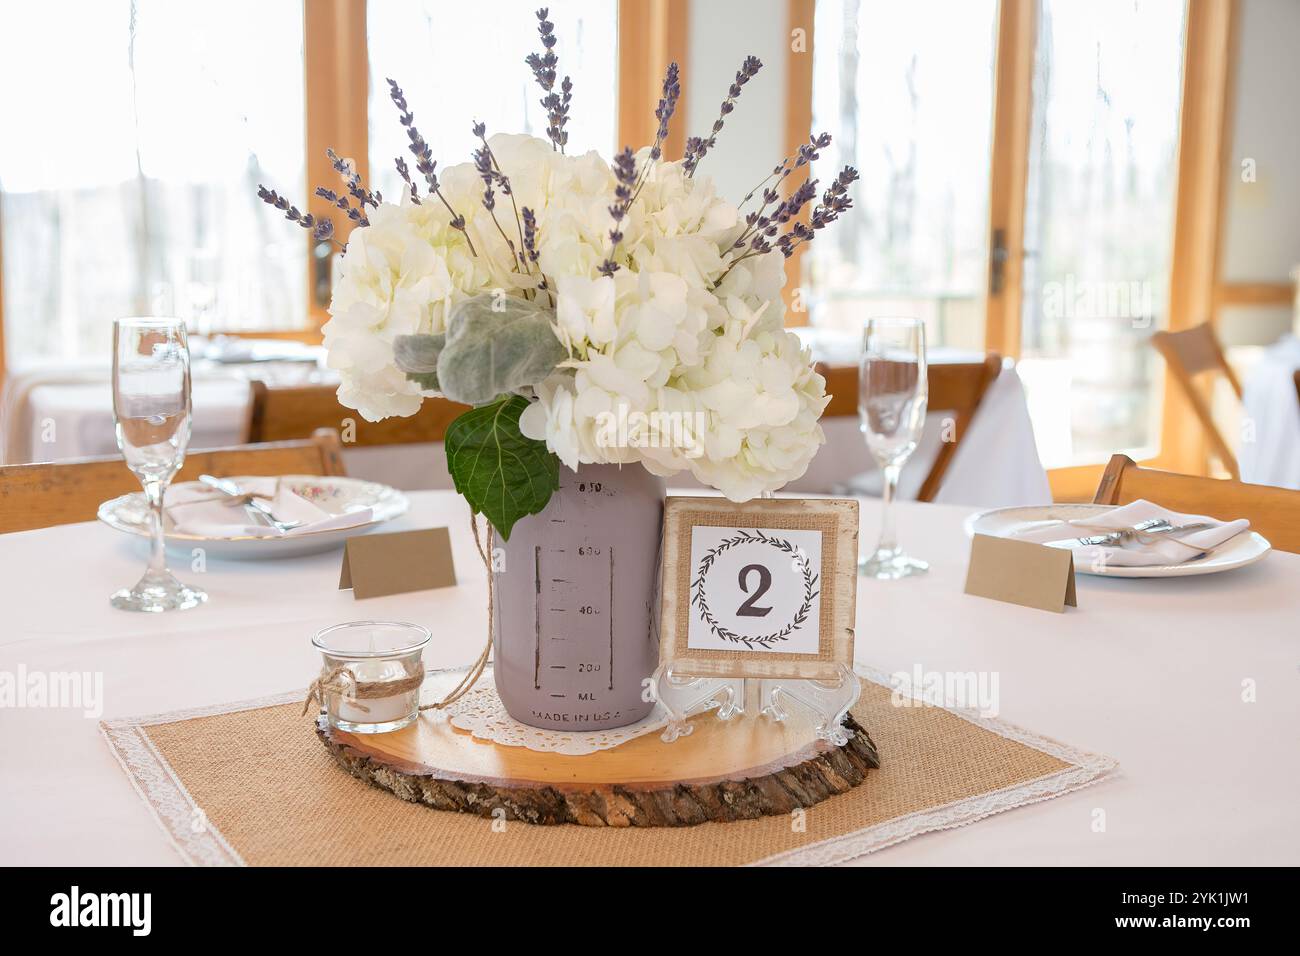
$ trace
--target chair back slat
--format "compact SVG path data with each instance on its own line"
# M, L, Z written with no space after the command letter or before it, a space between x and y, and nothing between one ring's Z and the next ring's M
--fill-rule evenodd
M1126 455L1116 454L1111 458L1094 497L1095 503L1121 505L1143 498L1175 511L1207 515L1224 521L1243 517L1278 550L1300 554L1300 491L1244 483L1236 480L1183 475L1140 467Z
M345 444L363 446L443 441L448 424L470 407L441 398L427 398L416 415L403 418L389 418L379 422L367 422L357 411L342 406L338 401L335 387L327 385L271 387L262 382L253 381L248 440L255 442L283 441L305 438L321 428L342 430Z
M1227 360L1210 323L1206 322L1200 326L1177 332L1160 331L1154 334L1151 339L1153 345L1165 359L1170 373L1187 399L1202 427L1213 451L1233 478L1239 478L1239 470L1235 455L1215 423L1210 405L1195 378L1208 372L1212 377L1221 375L1228 381L1240 401L1242 394L1241 385Z
M936 412L952 412L954 417L953 440L944 442L918 494L918 500L932 501L937 493L956 449L989 387L1001 370L1002 362L1000 355L990 352L981 363L933 363L928 366L928 408ZM826 378L828 394L832 397L823 413L824 417L856 416L858 412L858 367L819 365L817 370Z
M140 481L128 470L120 455L66 462L25 464L0 467L0 533L28 530L95 519L99 504L118 496L141 490ZM345 475L338 432L323 430L308 440L241 446L188 453L175 481L190 481L205 473L220 477L244 475Z

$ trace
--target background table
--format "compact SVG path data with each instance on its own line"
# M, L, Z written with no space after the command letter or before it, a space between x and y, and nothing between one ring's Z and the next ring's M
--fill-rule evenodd
M116 453L108 369L103 367L81 366L12 375L0 404L3 463L62 460ZM1037 452L1023 384L1009 363L991 385L952 461L935 500L984 507L1051 502L1050 488ZM325 368L277 363L227 365L201 361L195 365L193 393L194 449L231 446L245 441L250 399L249 379L256 378L283 385L336 382L336 375ZM791 492L879 494L880 473L865 446L855 416L823 420L826 441L805 475L786 488ZM441 443L344 447L344 464L350 476L383 482L405 490L452 490ZM945 410L934 408L900 482L900 497L914 498L940 450ZM800 330L816 357L839 364L855 364L855 344L836 337ZM979 362L982 354L936 350L934 361ZM681 478L685 487L696 484L688 475Z
M969 508L904 503L898 516L901 541L933 564L930 575L897 582L861 581L857 622L857 658L887 672L988 671L997 673L1001 718L1075 746L1119 759L1119 775L1086 790L1002 814L969 827L925 836L870 856L865 862L904 864L1300 864L1300 649L1295 638L1300 612L1300 556L1276 553L1247 569L1203 578L1154 580L1079 578L1079 608L1060 616L963 595L968 543L960 525ZM308 640L318 627L363 618L410 620L433 629L426 664L449 667L471 661L485 639L485 576L470 537L467 506L450 492L413 494L413 511L392 529L448 525L460 584L454 588L359 601L338 589L339 553L274 563L211 562L202 574L175 560L176 571L207 588L211 602L201 609L154 617L111 610L109 592L138 578L144 563L140 543L94 523L0 536L0 670L89 671L103 674L105 719L246 700L306 685L320 666ZM0 710L0 862L60 864L175 864L180 862L99 735L96 721L69 709ZM877 532L878 504L863 507L864 541ZM1257 702L1242 702L1242 684L1255 682ZM1094 831L1095 810L1105 811L1105 832Z

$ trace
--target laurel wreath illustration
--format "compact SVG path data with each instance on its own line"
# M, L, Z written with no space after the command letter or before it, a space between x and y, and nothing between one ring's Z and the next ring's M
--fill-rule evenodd
M813 599L820 593L817 587L818 575L814 574L807 553L786 539L766 534L756 528L753 532L742 531L722 541L703 555L692 583L692 604L698 608L702 619L714 635L723 640L744 645L751 650L758 646L770 650L774 644L785 641L797 630L805 624L810 613ZM716 559L731 548L743 544L763 544L790 555L799 569L804 583L803 603L787 625L774 633L758 637L739 634L721 625L711 613L705 592L704 580Z

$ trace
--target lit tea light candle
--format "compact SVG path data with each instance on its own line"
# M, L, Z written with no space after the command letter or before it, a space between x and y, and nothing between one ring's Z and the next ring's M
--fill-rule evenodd
M313 644L322 652L321 694L330 724L338 729L354 733L380 733L398 730L412 723L418 715L420 686L423 678L422 651L431 638L429 630L417 625L393 622L352 622L325 628L314 637Z

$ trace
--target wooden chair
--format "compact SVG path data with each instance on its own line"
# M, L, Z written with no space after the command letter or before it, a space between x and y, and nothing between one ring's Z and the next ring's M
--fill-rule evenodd
M1250 520L1252 528L1262 534L1278 550L1300 553L1300 491L1244 483L1235 480L1183 475L1140 467L1126 455L1116 454L1110 459L1094 498L1095 503L1121 505L1143 498L1176 511L1208 515L1225 521L1243 517Z
M953 440L943 442L932 466L918 493L918 501L932 501L937 493L957 447L989 387L999 374L1002 366L1001 356L991 351L981 363L936 363L928 366L928 409L955 413ZM826 379L831 400L824 412L825 417L858 415L858 368L853 366L837 366L819 365L818 370Z
M1179 332L1158 331L1151 338L1152 344L1164 358L1170 373L1177 382L1191 405L1205 432L1212 449L1232 477L1239 478L1239 470L1235 455L1214 422L1210 405L1196 381L1198 375L1209 372L1212 377L1222 374L1230 384L1240 402L1242 395L1242 387L1226 358L1210 323Z
M0 467L0 533L27 530L94 519L101 502L141 489L140 482L126 467L120 455L66 462L25 464ZM189 453L175 481L195 480L200 473L218 476L303 474L310 475L345 475L338 432L331 430L321 430L307 440L235 447Z
M344 444L361 446L442 441L449 423L470 407L442 398L427 398L417 414L406 418L390 418L380 422L367 422L358 412L338 404L335 386L323 385L284 387L270 387L258 380L251 383L252 392L248 435L251 442L281 441L305 438L321 428L343 430Z

